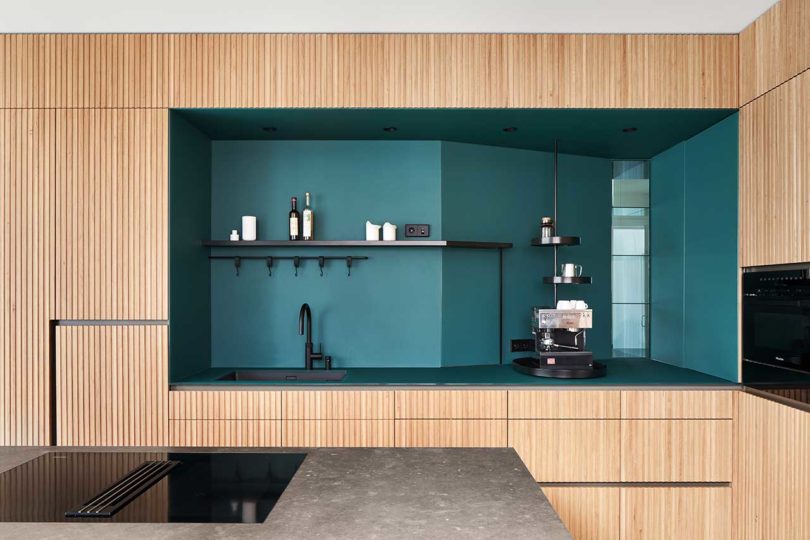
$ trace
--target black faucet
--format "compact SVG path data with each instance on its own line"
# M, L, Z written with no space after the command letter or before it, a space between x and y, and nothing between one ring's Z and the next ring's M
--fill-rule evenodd
M331 370L331 357L323 355L322 350L317 352L313 352L312 333L312 316L309 304L305 303L301 307L299 313L299 327L298 331L299 335L304 335L304 323L306 318L306 332L305 355L305 369L309 370L313 370L313 360L324 360L324 369Z

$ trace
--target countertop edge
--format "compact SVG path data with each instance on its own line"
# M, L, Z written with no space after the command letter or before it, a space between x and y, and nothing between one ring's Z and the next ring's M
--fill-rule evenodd
M182 383L170 385L170 391L284 391L307 390L347 391L370 390L474 390L493 391L516 390L557 391L586 390L604 390L619 391L642 390L707 391L728 391L744 389L741 384L730 382L726 385L708 384L659 384L599 385L577 384L566 385L562 384L550 385L495 385L473 384L398 384L394 383L384 384L351 385L341 384L321 384L315 385L296 383L279 383L239 384L217 383L206 384L196 383Z

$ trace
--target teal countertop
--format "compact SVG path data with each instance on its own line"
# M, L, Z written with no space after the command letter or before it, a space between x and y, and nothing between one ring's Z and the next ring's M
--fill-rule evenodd
M172 383L172 387L195 386L225 387L230 386L283 386L287 387L310 386L532 386L715 386L735 387L736 383L688 369L645 359L611 359L601 361L607 365L607 373L605 377L590 379L557 379L528 376L515 371L510 364L432 368L361 368L347 369L347 374L342 381L219 381L218 378L240 368L211 368L187 378Z

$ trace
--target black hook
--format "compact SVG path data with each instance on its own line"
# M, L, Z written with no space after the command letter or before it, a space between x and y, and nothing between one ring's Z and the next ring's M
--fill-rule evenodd
M298 269L300 265L300 258L299 256L295 256L293 259L293 263L295 268L295 277L298 277Z
M241 258L239 257L234 257L234 264L236 272L236 275L238 278L240 269L241 263Z
M268 275L272 277L272 270L273 258L274 257L270 256L266 258L266 263L268 271Z
M322 278L324 274L323 271L325 264L325 257L323 256L319 256L318 258L318 262L320 269L320 275Z
M352 258L351 256L347 256L346 259L346 264L348 272L348 276L350 277L351 276Z

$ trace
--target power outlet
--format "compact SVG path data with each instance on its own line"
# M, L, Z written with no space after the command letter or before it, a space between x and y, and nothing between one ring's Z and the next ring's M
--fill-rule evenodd
M405 224L405 237L430 237L430 224Z
M533 339L511 339L511 352L533 352L535 345Z

